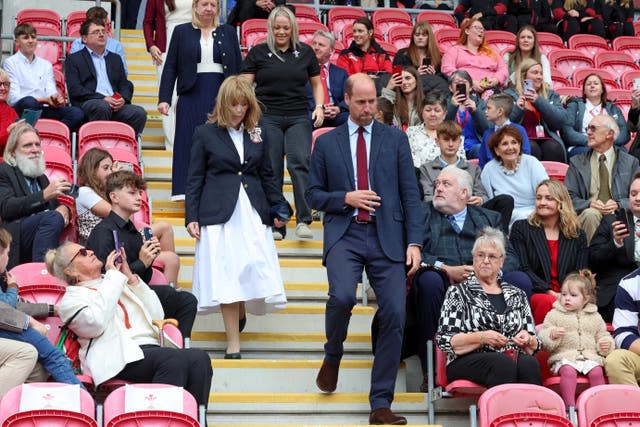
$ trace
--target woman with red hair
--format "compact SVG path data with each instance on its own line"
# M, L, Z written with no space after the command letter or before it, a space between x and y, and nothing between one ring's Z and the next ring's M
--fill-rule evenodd
M447 49L442 58L441 71L448 76L456 70L465 70L470 74L473 80L473 90L479 94L488 89L501 87L507 82L508 72L506 64L500 56L485 43L484 36L485 29L480 19L470 19L462 24L458 44Z

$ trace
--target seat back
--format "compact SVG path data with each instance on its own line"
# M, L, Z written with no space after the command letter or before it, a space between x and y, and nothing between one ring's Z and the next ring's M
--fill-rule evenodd
M555 50L564 49L565 47L564 43L561 37L555 34L547 32L538 32L537 35L538 43L541 53L548 55L551 51Z
M54 69L61 70L62 66L61 60L62 54L62 43L55 41L38 39L35 55L44 59L51 63ZM38 36L60 36L59 31L48 27L43 28L37 28Z
M599 36L591 34L577 34L570 37L568 41L568 45L570 49L581 51L586 55L593 58L597 53L610 50L609 46L606 40Z
M151 223L151 211L147 195L144 190L142 193L141 207L139 211L134 214L132 221L136 227L139 229Z
M458 40L460 36L460 30L455 28L443 28L435 33L436 42L441 53L443 53L450 47L457 44Z
M405 26L412 27L412 21L410 15L405 11L397 9L386 9L378 9L372 13L372 22L375 29L381 34L386 36L391 28L401 26Z
M138 145L135 133L132 127L124 123L111 121L94 121L87 123L80 127L78 134L78 156L81 157L89 149L95 147L101 148L108 151L115 149L128 151L138 157Z
M301 42L305 43L310 45L313 38L314 33L318 30L329 31L327 27L323 24L317 21L306 21L298 22L298 26L299 38Z
M36 30L39 35L41 35L41 29L47 29L54 30L59 37L61 34L61 19L59 14L53 10L49 9L26 8L19 11L16 16L16 25L26 23L30 23Z
M330 58L330 62L335 65L341 52L346 48L346 45L340 40L335 40L334 52L332 54Z
M55 68L54 67L53 72L57 91L61 94L65 101L65 103L69 103L69 100L67 96L66 83L64 74L59 70Z
M572 86L572 83L568 79L564 77L560 71L553 67L551 67L551 78L554 91L558 88L563 87Z
M443 12L436 11L430 10L426 10L418 14L416 18L416 22L427 22L431 26L434 33L444 28L448 28L457 29L457 23L453 15Z
M578 425L592 427L612 427L626 425L628 426L637 425L640 415L640 408L637 406L640 401L640 389L636 386L607 384L592 387L584 391L578 398L576 404L578 415Z
M566 50L557 50L550 53L548 58L551 66L559 70L565 78L570 79L574 71L585 67L592 68L595 64L591 56L589 57L581 52L576 50L564 49Z
M516 37L513 33L505 31L495 30L490 30L485 32L484 37L486 43L497 53L502 56L508 51L513 51L516 46Z
M388 42L394 45L398 50L402 48L407 48L411 42L413 29L405 26L399 26L390 29L388 35Z
M640 39L636 37L632 36L620 36L613 39L612 46L615 51L627 53L633 57L635 62L638 63L640 62Z
M86 11L82 10L75 11L69 12L66 18L66 35L72 37L76 37L79 33L80 28L82 24L86 19Z
M256 38L267 35L267 19L250 19L245 21L241 25L241 44L245 49L249 49L256 44Z
M378 43L384 50L389 56L391 61L393 62L395 55L397 54L398 48L394 45L390 43L383 41L378 41Z
M199 426L198 419L198 409L196 401L191 394L182 388L169 385L155 384L131 384L113 390L106 398L104 404L104 426L109 427L126 427L130 426L145 427L157 427L170 426L174 427ZM174 410L166 410L167 404L172 405ZM135 405L129 404L138 402L140 409L136 409ZM180 393L182 398L180 402Z
M70 132L67 126L58 120L46 119L39 119L36 123L35 127L39 134L42 146L47 146L54 147L65 150L71 155L71 143Z
M620 76L623 72L633 70L639 69L635 62L633 57L627 53L624 52L608 51L598 53L595 58L596 67L609 72L614 76Z
M600 76L604 82L607 90L616 89L620 88L614 77L609 71L603 69L595 68L582 68L574 71L572 75L572 81L574 86L578 87L582 87L584 81L588 76L592 74L596 74Z
M343 27L348 24L352 24L355 19L366 16L366 12L361 8L349 6L337 6L330 9L328 13L328 26L338 40L341 36Z
M314 149L317 138L325 133L326 133L334 129L333 127L322 127L324 128L319 128L314 130L312 133L312 141L311 152Z
M73 172L71 154L65 149L54 146L43 146L42 148L45 160L45 174L48 178L51 181L62 178L72 183L74 182L74 174Z
M318 14L313 6L302 4L295 4L295 13L296 19L299 24L303 22L320 22L319 17L318 19Z
M583 96L581 88L572 86L564 86L566 87L562 87L554 88L554 90L558 95L563 96L572 96L580 98Z
M33 262L31 263L26 263L20 264L12 268L10 271L14 276L19 286L21 293L23 286L36 285L47 285L60 286L64 287L65 283L58 279L48 273L45 262ZM45 302L52 303L52 302L37 300L32 300L32 302Z
M562 182L564 181L569 165L565 163L553 161L540 161L548 174L549 178L556 179Z
M478 401L478 408L480 416L480 427L485 427L501 425L500 420L509 417L510 422L502 425L517 426L565 426L569 427L572 425L565 415L566 408L562 398L554 392L542 386L527 384L502 384L491 388L482 393Z
M633 89L635 79L640 79L640 70L630 70L622 73L620 77L620 84L621 88L629 90Z
M97 422L95 418L95 404L90 394L85 390L76 386L59 383L31 383L26 385L21 385L9 390L0 402L0 425L10 427L31 427L36 426L59 427L97 427ZM79 402L70 402L69 397L74 395L73 391L67 392L62 390L74 390L69 388L78 388L79 394ZM23 402L23 391L25 395L25 402ZM69 409L74 406L79 409Z

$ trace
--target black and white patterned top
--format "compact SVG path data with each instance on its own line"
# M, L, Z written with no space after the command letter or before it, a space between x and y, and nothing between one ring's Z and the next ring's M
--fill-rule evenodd
M499 314L493 306L475 275L471 275L465 282L452 285L447 290L441 312L436 338L436 342L439 348L448 354L447 364L454 360L458 357L451 346L451 338L457 334L493 330L498 332L510 339L523 329L536 338L538 343L536 351L541 348L541 343L535 332L535 326L530 308L525 293L518 288L506 282L499 282L503 293L506 306L504 313ZM498 349L485 345L473 352L502 352L508 349L520 349L517 345L510 341L505 348Z

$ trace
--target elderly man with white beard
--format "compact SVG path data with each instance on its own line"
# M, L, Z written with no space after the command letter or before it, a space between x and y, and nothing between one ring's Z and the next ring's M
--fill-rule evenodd
M43 262L47 250L58 246L61 233L69 222L70 212L68 208L58 202L57 198L70 190L71 183L63 179L57 179L51 183L44 174L45 163L39 135L33 127L27 124L19 124L11 131L4 152L4 163L0 164L0 217L2 224L11 234L12 238L8 269L25 262Z

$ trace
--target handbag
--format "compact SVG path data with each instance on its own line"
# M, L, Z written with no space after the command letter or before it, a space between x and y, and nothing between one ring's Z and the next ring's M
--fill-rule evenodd
M80 368L80 361L79 357L80 345L78 341L78 337L69 327L69 325L82 310L89 306L83 306L76 311L60 328L60 333L58 336L56 343L56 348L62 352L69 360L74 373L78 374L81 373Z

